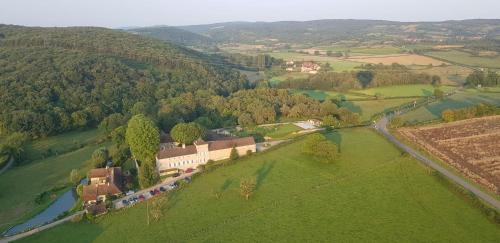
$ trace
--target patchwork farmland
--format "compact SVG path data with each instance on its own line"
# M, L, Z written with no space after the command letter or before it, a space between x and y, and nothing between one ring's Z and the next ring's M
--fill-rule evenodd
M429 152L437 156L463 173L477 182L485 186L497 194L500 194L500 142L500 116L492 116L488 117L478 118L446 124L441 124L416 128L408 128L400 129L401 134L413 142L417 143Z

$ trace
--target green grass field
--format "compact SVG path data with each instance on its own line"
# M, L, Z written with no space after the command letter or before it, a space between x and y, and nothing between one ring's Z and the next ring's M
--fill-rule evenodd
M89 168L84 162L90 158L93 151L99 147L104 145L97 145L91 142L90 144L74 151L46 158L22 163L22 164L11 168L0 176L0 231L4 230L10 225L26 219L47 206L47 202L40 205L35 203L35 199L38 194L51 189L57 186L63 186L69 184L69 174L72 169L79 169L81 175L84 176ZM37 141L30 145L32 153L31 156L36 156L36 148L41 148L48 147L57 148L56 145L65 146L65 142L80 138L90 141L96 138L97 132L93 131L73 133L72 134L53 137Z
M341 158L333 164L326 164L301 153L302 141L287 145L268 152L241 159L237 164L223 167L200 176L185 188L171 195L159 221L147 225L146 203L103 216L94 224L84 222L64 224L24 239L19 242L238 242L435 242L499 242L500 230L475 208L471 206L432 176L416 160L405 156L382 137L367 129L359 128L331 134L330 138L338 144L341 152ZM257 183L255 194L247 202L239 194L240 179L255 176Z
M343 52L349 51L349 55L352 56L376 55L381 55L400 54L404 52L401 48L393 46L384 46L362 47L352 47L340 45L334 45L330 46L324 46L316 47L313 49L318 49L326 51L339 52L345 53Z
M487 68L491 68L500 69L500 56L491 57L483 56L473 56L468 53L456 50L452 50L450 51L437 51L429 52L425 53L426 55L442 59L448 60L451 62L462 64L469 66Z
M338 72L349 71L353 70L357 67L361 66L362 63L343 60L335 57L321 56L312 55L293 52L270 52L265 54L273 56L271 57L280 58L284 60L305 61L313 61L321 63L329 63L334 71Z
M312 98L317 100L336 99L350 100L355 99L364 99L371 98L364 95L360 94L345 93L332 91L311 90L300 90L294 89L290 92L297 93L301 93L307 95Z
M288 79L305 79L309 77L310 75L310 74L298 72L288 72L282 75L273 77L270 79L270 83L274 85L284 81Z
M347 101L342 103L341 106L346 108L352 111L360 114L360 121L367 121L374 115L382 112L388 109L412 102L416 100L415 98L403 98L399 99L389 99L377 100L355 101Z
M293 124L283 124L281 125L261 127L257 126L258 127L250 127L246 128L242 131L237 133L237 135L243 137L250 136L254 136L258 142L264 141L264 137L268 137L274 140L278 140L285 139L292 137L295 132L302 130L303 129Z
M361 93L374 96L375 94L380 93L384 95L384 97L397 97L420 96L432 96L435 89L432 85L424 84L417 84L413 85L406 85L388 86L372 88L365 89L359 90L353 90L353 92ZM456 87L450 86L441 86L438 88L445 92L450 91L456 89Z
M45 158L49 152L53 155L60 154L77 149L86 144L92 142L101 134L99 130L95 129L90 130L70 132L37 140L28 144L25 149L25 160L30 161L41 159Z
M429 105L422 107L408 113L404 114L400 116L403 121L412 123L417 122L421 122L430 120L439 119L443 110L450 109L457 109L475 105L481 103L486 103L500 105L500 95L497 93L490 93L480 92L476 90L466 90L449 97L442 101L433 103Z

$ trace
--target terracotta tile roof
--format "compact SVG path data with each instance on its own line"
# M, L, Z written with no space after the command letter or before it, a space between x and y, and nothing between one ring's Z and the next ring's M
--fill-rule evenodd
M113 183L108 183L110 184L93 184L85 186L83 188L82 198L85 202L93 200L97 200L97 197L100 196L114 195L121 194L122 192L119 188L118 186Z
M247 137L243 138L230 138L228 139L215 141L209 142L209 151L219 150L231 148L251 145L255 145L255 141L253 137Z
M88 175L90 179L91 178L97 178L110 177L114 175L120 175L121 177L121 168L117 167L108 167L106 168L99 168L90 170Z
M100 184L94 184L88 185L83 187L82 199L86 202L92 200L96 200L98 196L107 195L114 195L122 193L122 177L121 168L117 167L111 167L109 168L104 168L94 169L89 172L89 179L96 178L105 178L106 183Z

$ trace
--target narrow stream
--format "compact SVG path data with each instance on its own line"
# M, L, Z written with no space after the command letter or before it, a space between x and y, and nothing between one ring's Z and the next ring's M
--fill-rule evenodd
M73 189L71 189L62 195L54 202L47 208L39 214L35 216L29 220L21 224L15 226L9 229L4 235L7 236L14 235L37 227L53 221L60 215L65 212L71 209L74 205L76 201L77 196ZM81 184L86 184L87 182L86 178L81 181Z

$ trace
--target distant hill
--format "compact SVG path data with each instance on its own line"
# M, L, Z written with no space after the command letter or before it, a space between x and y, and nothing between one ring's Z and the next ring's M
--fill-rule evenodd
M174 44L121 31L102 28L84 27L58 28L39 28L5 25L0 25L0 130L28 132L34 136L43 136L83 127L94 126L110 114L116 113L131 114L141 112L146 108L156 105L163 99L175 97L184 92L191 92L205 90L214 94L227 95L244 87L246 83L239 73L226 66L214 57Z
M205 47L211 47L215 45L215 42L209 37L199 34L174 27L164 26L159 26L157 27L131 28L125 30L129 32L151 37L156 38L162 40L171 42L186 46Z
M313 21L250 22L233 22L202 25L180 26L177 27L195 33L208 36L217 42L262 43L270 42L307 43L317 44L350 39L371 40L394 40L413 39L440 40L453 41L478 38L493 39L500 37L500 20L470 20L435 22L402 22L375 20L315 20Z

